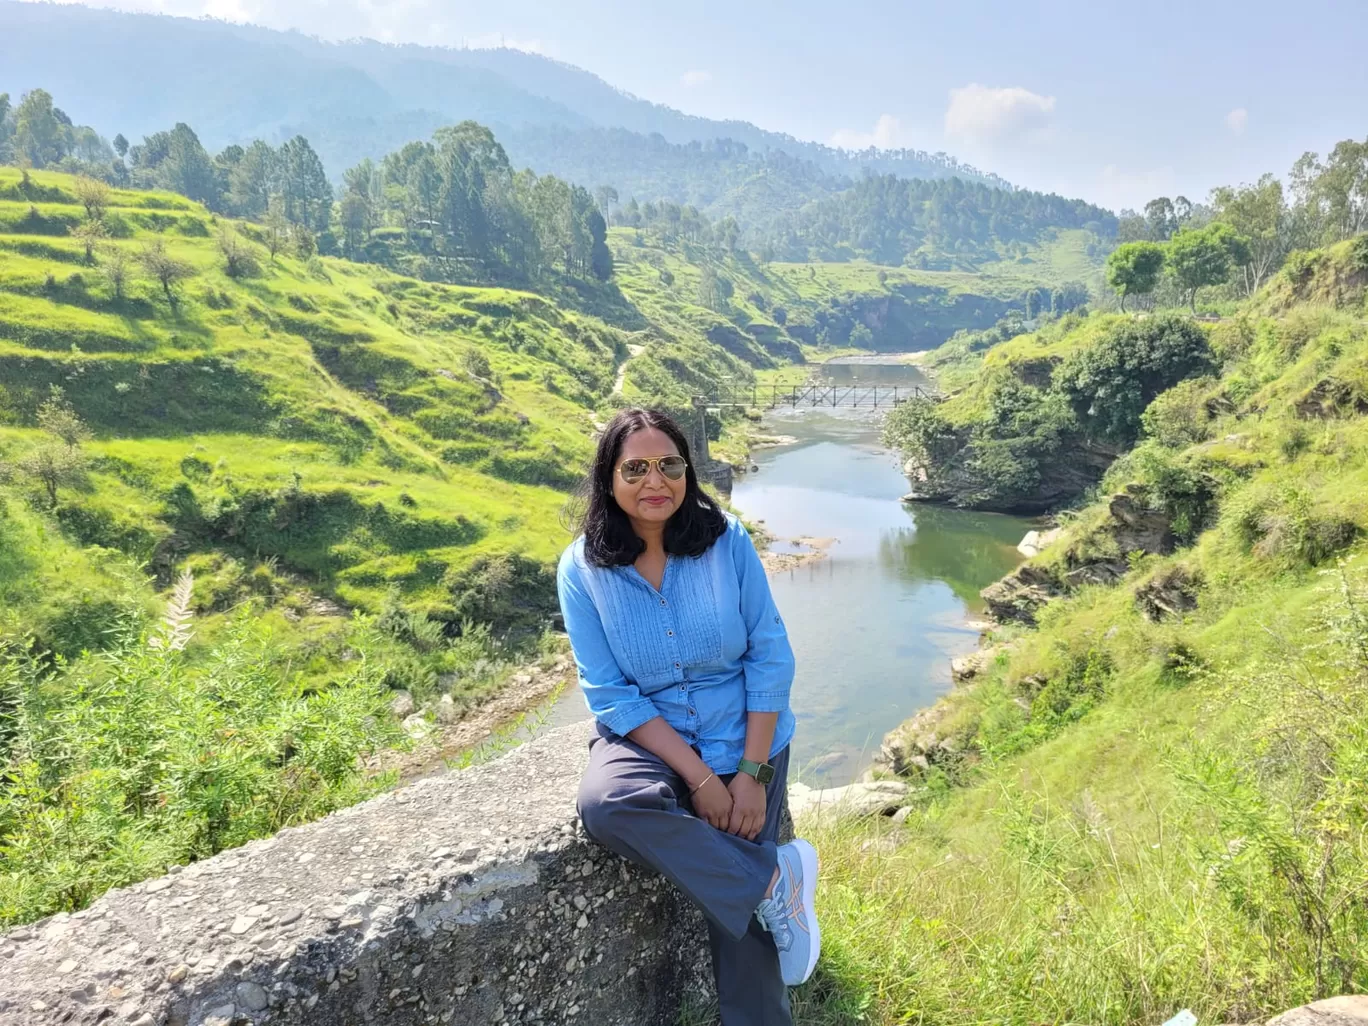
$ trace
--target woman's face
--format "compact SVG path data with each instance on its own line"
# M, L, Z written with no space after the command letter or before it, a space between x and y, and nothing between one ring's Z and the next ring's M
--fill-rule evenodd
M634 483L625 482L620 469L625 460L679 455L679 450L672 440L663 432L653 428L645 428L629 435L624 441L613 470L613 494L620 508L635 522L650 524L664 524L683 503L687 485L685 476L672 481L662 473L658 465L653 463L645 476Z

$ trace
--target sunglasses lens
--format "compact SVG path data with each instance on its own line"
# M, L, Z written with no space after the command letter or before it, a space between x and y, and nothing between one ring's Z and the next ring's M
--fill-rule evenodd
M649 471L649 462L643 459L630 459L623 462L620 469L623 479L628 483L635 483L645 477Z
M681 456L669 456L660 460L658 465L661 472L665 477L671 480L678 480L684 476L687 466L686 460Z

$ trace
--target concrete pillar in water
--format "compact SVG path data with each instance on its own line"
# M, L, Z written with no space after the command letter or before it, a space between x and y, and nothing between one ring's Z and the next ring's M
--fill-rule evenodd
M692 457L696 467L700 469L708 466L711 461L707 428L707 418L705 401L695 396L692 403L694 415L690 427L689 443Z

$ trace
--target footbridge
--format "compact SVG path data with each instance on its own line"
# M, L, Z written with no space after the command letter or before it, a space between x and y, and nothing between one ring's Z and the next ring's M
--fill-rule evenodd
M693 397L693 406L703 408L731 408L740 407L767 410L783 407L870 408L889 408L914 399L938 402L944 398L942 393L922 385L850 384L807 381L800 383L771 383L743 388L716 387Z

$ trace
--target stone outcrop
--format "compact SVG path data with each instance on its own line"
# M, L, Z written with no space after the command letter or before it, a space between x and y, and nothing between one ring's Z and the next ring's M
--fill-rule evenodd
M886 735L875 761L877 766L899 776L919 777L935 766L951 768L965 758L965 753L958 739L943 728L950 711L950 707L943 700L919 712Z
M1266 1026L1368 1026L1368 995L1347 995L1322 1000L1290 1010L1270 1020Z
M1000 622L1034 623L1037 610L1046 603L1064 594L1061 584L1052 571L1046 568L1025 564L980 592L990 615Z
M857 781L845 786L823 789L814 789L795 781L789 788L789 809L795 821L801 822L820 815L859 817L878 815L890 815L907 804L908 788L903 782L889 780Z
M1087 537L1075 540L1061 558L1049 567L1027 563L980 592L990 614L998 621L1033 624L1041 606L1084 585L1108 585L1119 581L1130 570L1129 553L1168 555L1174 550L1174 539L1171 522L1165 513L1147 506L1145 491L1136 485L1111 497L1107 519ZM1031 539L1033 547L1040 547L1041 538L1032 539L1029 533L1022 545Z
M571 1024L632 1026L676 1021L682 995L707 994L706 937L702 916L670 884L632 867L585 838L578 825L573 800L587 757L587 726L579 724L543 735L492 763L422 781L312 823L108 894L80 913L58 915L0 936L0 1021L9 1026L112 1023L133 1026L243 1026L250 1023L320 1026L450 1024Z
M1182 565L1168 568L1136 589L1136 603L1142 614L1152 622L1159 622L1167 618L1178 618L1196 609L1200 583L1196 574Z
M935 503L998 512L1035 515L1069 503L1101 480L1107 469L1121 452L1115 447L1080 438L1072 439L1056 457L1043 462L1039 468L1039 478L1030 490L993 499L984 498L985 484L980 472L974 468L974 451L970 443L972 432L967 428L956 428L950 436L942 440L935 453L908 456L903 469L912 485L902 501Z

